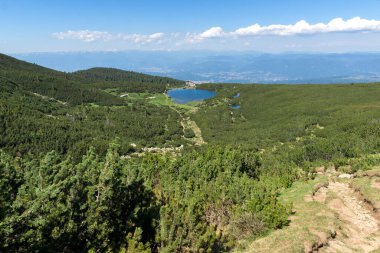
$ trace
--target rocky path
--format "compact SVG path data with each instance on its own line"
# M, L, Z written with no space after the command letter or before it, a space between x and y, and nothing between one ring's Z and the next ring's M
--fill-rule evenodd
M67 102L62 101L54 98L53 97L49 97L36 93L31 92L32 95L39 97L46 100L52 100L63 105L67 105Z
M380 238L379 221L370 206L360 199L353 189L351 189L347 183L335 182L330 180L329 186L320 188L314 196L314 200L326 204L330 209L334 211L338 219L342 221L342 226L339 230L338 228L336 237L328 242L326 246L321 248L319 252L325 252L329 253L336 252L370 252L380 248Z

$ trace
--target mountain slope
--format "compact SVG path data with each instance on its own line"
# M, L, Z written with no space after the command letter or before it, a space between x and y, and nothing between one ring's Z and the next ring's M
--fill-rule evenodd
M28 63L6 55L0 54L0 81L4 86L4 80L10 81L16 84L21 88L27 91L60 100L74 105L86 103L95 103L103 105L120 105L125 104L123 100L104 91L107 89L117 89L121 91L132 92L141 92L160 93L165 92L168 88L180 86L185 82L174 79L156 76L152 76L134 72L115 69L103 68L97 68L71 73L60 72L34 64Z
M98 88L88 79L62 72L55 71L9 57L4 55L0 55L0 148L13 154L24 155L33 155L54 150L63 154L69 154L76 158L80 158L85 153L89 147L93 147L100 153L104 153L111 141L119 137L125 154L131 149L130 144L134 142L134 146L149 146L178 145L184 142L181 137L182 129L178 118L179 114L169 108L149 104L142 100L137 103L108 93Z
M64 77L66 74L63 72L58 71L44 67L24 61L19 60L10 56L3 54L0 53L0 71L15 71L29 73L42 74L52 76L60 77Z
M165 92L168 88L185 85L185 82L170 78L158 76L153 76L135 72L129 71L125 71L117 69L111 68L91 68L91 69L80 71L74 72L72 75L75 77L82 78L93 83L94 82L98 83L94 86L103 89L120 89L124 91L133 92L154 92L159 93ZM95 85L92 83L92 87Z

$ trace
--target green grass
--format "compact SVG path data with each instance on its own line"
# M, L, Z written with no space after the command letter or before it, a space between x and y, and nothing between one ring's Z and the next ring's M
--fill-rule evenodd
M110 88L108 89L104 89L104 91L112 95L119 96L120 96L120 92L119 89L115 88Z
M124 94L129 94L123 98L128 101L128 105L132 105L134 103L132 102L140 101L145 102L159 106L166 106L171 107L176 110L179 110L184 113L195 112L197 106L198 106L203 103L201 102L192 102L185 104L180 104L176 103L169 97L166 94L162 93L148 93L144 92L140 93L132 93L124 92L116 88L111 88L103 90L108 93L119 97Z
M165 106L174 106L175 104L169 97L163 94L159 93L160 94L153 94L149 97L151 97L148 101L153 104Z
M154 94L150 96L152 97L149 101L149 103L162 106L167 106L174 107L178 109L191 110L197 105L197 103L179 104L174 102L171 98L164 94L158 93L160 94Z
M141 99L145 99L147 97L153 95L149 93L128 93L128 96L125 97L125 99L136 100ZM125 93L122 93L124 92L120 93L120 95Z

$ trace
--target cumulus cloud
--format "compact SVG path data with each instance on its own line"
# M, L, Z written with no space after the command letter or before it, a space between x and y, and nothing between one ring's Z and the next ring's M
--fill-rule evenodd
M200 34L200 37L203 38L211 38L220 37L224 35L225 34L222 28L220 27L213 27Z
M356 17L345 21L341 18L335 18L325 25L324 23L310 24L304 20L302 20L292 25L277 25L261 26L257 24L247 27L238 29L234 32L230 35L241 36L269 35L288 36L292 35L315 34L320 33L343 32L354 32L369 31L373 31L380 32L380 21L363 19L359 17Z
M187 41L190 42L200 42L206 39L215 38L219 38L224 36L227 35L223 30L221 27L213 27L209 29L200 34L194 34L188 33L186 37Z
M53 37L61 40L70 39L74 39L83 41L88 42L99 41L103 41L120 40L132 42L138 44L146 44L155 42L159 42L165 35L164 33L155 33L146 35L144 34L125 34L121 33L117 34L112 34L108 32L96 31L85 30L81 30L75 31L70 30L65 32L52 33Z
M288 25L278 24L263 26L256 24L246 27L240 28L232 32L224 32L221 27L213 27L200 34L193 34L189 36L189 41L194 42L200 42L206 39L212 38L231 37L240 38L238 37L253 36L263 36L267 35L280 36L305 35L309 35L322 33L345 32L363 32L365 31L380 32L380 21L374 20L363 19L359 17L356 17L351 19L345 20L341 18L336 18L327 23L322 23L310 24L304 20L298 21L297 23Z

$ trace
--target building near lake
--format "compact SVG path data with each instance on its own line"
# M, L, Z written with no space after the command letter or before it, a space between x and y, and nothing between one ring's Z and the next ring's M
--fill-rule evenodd
M195 88L196 87L196 83L192 81L186 81L186 86L190 88Z

